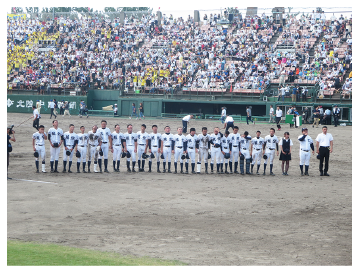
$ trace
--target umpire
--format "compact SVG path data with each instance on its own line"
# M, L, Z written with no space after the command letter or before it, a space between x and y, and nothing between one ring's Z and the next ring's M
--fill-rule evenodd
M319 154L318 156L320 160L319 168L320 174L320 176L331 176L326 172L328 172L329 154L332 153L333 149L333 138L331 134L327 132L327 126L323 126L322 129L322 133L317 136L316 141L316 153ZM323 170L323 163L325 160L325 166Z

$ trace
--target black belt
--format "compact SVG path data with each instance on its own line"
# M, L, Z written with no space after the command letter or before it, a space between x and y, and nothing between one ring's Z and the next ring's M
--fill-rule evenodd
M107 144L109 142L102 142L102 144Z
M223 147L223 149L228 149L228 147Z
M164 145L164 147L170 147L170 145Z
M256 149L254 148L255 151L259 151L263 149Z
M214 146L214 148L219 148L221 146Z
M113 146L122 146L120 144L116 144Z
M36 144L36 146L44 146L44 144L40 145L41 144Z
M247 150L247 148L242 148L242 150Z
M275 148L267 148L270 150L275 150Z
M154 145L151 147L158 147L158 145Z
M140 146L144 146L146 144L137 144Z
M238 147L238 145L233 145L233 147Z
M89 145L92 147L97 147L99 145Z
M331 146L320 146L320 148L329 148Z
M85 147L85 145L77 145L80 147Z
M183 146L177 146L177 148L183 148Z
M309 152L311 150L305 150L301 149L302 151Z
M193 149L195 147L188 147L189 149Z
M232 123L233 124L235 122L227 122L227 124L230 123L228 124Z

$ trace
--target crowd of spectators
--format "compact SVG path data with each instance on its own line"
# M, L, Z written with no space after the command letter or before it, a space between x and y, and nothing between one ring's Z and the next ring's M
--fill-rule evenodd
M272 81L283 85L285 81L294 82L309 80L323 88L341 86L341 80L346 68L352 66L352 20L343 17L326 20L323 13L313 13L309 15L289 16L284 21L284 25L277 24L272 16L244 16L238 13L232 24L225 28L216 23L224 18L219 14L206 15L201 25L190 16L186 19L163 15L159 23L155 15L144 15L138 19L133 16L125 18L123 25L118 18L111 20L83 17L74 21L62 16L53 20L42 21L38 19L7 19L7 57L8 89L18 85L21 89L36 89L40 95L46 93L53 89L61 89L72 84L81 87L84 94L89 86L101 89L149 90L152 94L158 90L203 89L223 88L229 90L250 89L264 90ZM280 33L276 43L270 43L271 39L276 33ZM290 47L288 51L277 50L277 45ZM314 56L310 56L310 49L314 49ZM44 49L44 43L52 46ZM345 88L350 89L350 83Z

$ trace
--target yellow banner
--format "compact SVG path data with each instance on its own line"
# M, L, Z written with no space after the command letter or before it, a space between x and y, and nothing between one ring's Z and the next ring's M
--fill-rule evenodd
M7 14L7 18L9 19L10 18L18 19L23 18L21 19L26 19L26 14Z

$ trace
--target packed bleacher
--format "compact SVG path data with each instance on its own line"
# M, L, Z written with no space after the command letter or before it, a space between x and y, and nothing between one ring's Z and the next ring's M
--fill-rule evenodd
M340 15L339 19L334 16L327 20L323 12L314 12L309 15L286 16L284 22L276 22L272 16L243 16L238 13L226 29L223 25L216 25L225 15L215 14L206 15L201 22L195 22L191 16L186 19L163 15L159 23L155 15L144 15L138 19L133 16L126 17L122 25L119 18L112 20L105 20L97 17L72 20L61 16L52 20L42 21L38 19L7 19L7 62L8 90L32 90L42 94L55 90L72 89L78 86L86 93L87 88L104 89L122 89L127 93L138 90L147 93L164 93L190 91L217 91L227 93L247 93L260 94L271 84L294 86L300 84L319 85L319 98L340 91L347 97L352 92L352 74L346 79L346 71L352 69L352 20Z

